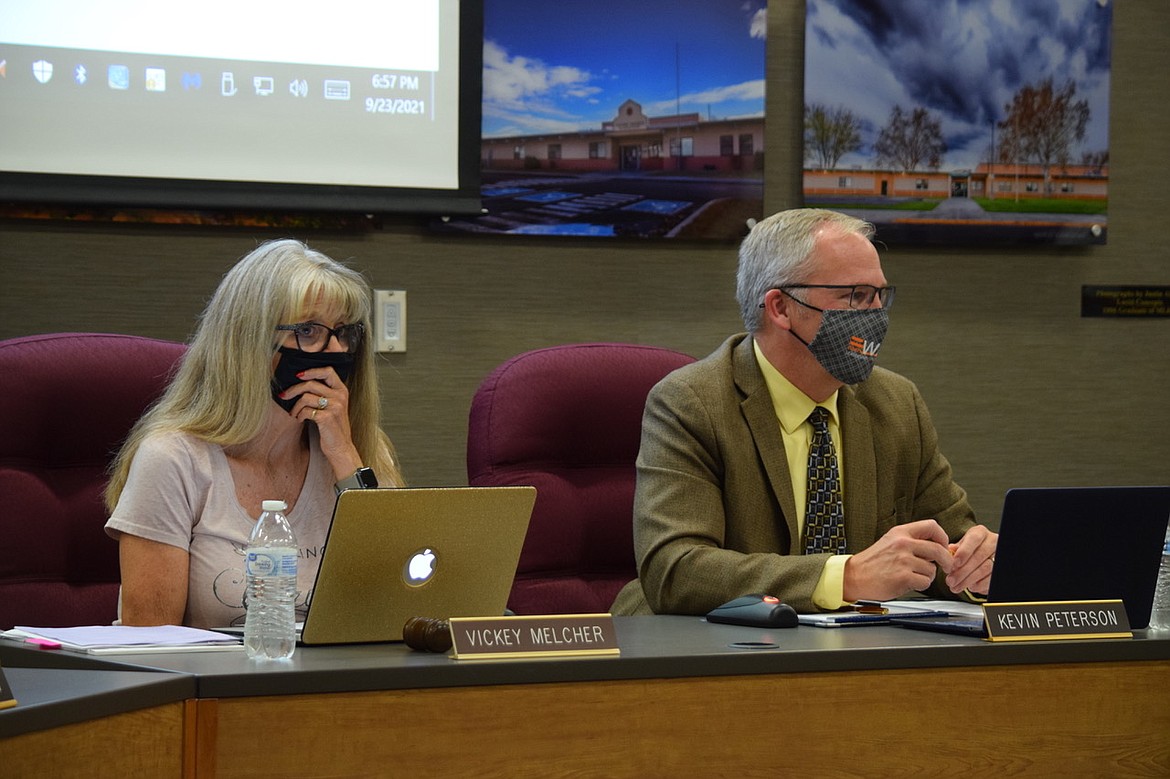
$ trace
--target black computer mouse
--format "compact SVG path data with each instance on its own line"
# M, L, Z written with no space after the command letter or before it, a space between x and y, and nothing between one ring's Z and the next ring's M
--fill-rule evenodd
M785 628L796 627L798 623L797 614L793 608L772 595L752 594L736 598L710 611L706 616L709 622L769 628Z

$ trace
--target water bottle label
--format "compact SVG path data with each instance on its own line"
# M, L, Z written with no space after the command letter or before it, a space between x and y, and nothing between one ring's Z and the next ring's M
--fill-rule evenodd
M295 576L297 571L297 558L295 550L287 549L248 549L246 555L246 571L249 576Z

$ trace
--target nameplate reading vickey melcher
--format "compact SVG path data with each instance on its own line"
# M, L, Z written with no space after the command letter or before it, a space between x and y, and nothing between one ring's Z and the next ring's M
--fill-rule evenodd
M543 615L500 617L453 617L449 619L454 659L506 659L526 657L550 657L616 655L620 654L611 614L574 614L570 615Z

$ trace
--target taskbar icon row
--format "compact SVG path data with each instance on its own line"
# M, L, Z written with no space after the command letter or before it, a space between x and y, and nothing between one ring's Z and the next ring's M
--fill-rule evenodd
M220 71L218 79L219 95L226 97L232 97L250 88L254 95L264 97L274 95L279 87L274 76L260 75L248 77L238 77L235 71ZM126 91L133 87L133 75L128 65L112 64L106 68L106 84L111 90ZM166 68L146 67L143 72L142 88L149 92L166 92L168 88L168 74ZM351 81L343 79L323 79L322 94L326 100L350 100L352 94ZM178 78L178 85L184 92L199 91L204 88L204 77L200 71L182 71ZM52 62L40 58L32 63L32 74L37 83L48 84L54 77L56 70ZM308 98L311 92L310 81L302 78L294 78L279 86L296 98ZM77 64L72 67L71 77L77 85L84 86L90 82L94 74L85 64ZM0 63L0 79L7 79L8 63L4 58Z

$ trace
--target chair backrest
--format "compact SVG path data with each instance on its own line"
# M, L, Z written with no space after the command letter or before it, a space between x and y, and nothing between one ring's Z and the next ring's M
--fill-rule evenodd
M5 414L0 426L0 630L14 625L57 626L110 623L115 617L119 580L118 545L102 531L107 517L102 498L109 463L134 423L161 392L185 348L182 344L133 336L84 333L60 333L0 341L0 396Z
M555 346L520 354L497 367L480 385L471 404L467 457L468 478L471 485L534 485L538 495L508 605L517 614L606 612L620 588L636 576L632 537L632 513L636 458L640 443L641 420L648 391L669 372L694 360L686 354L658 347L609 343Z

